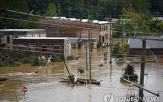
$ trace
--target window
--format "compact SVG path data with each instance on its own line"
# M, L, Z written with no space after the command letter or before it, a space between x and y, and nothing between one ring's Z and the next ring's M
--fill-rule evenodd
M102 36L102 43L104 43L104 36Z
M109 34L105 33L106 39L108 39L108 35Z
M36 46L32 46L31 45L30 50L32 53L34 51L34 47Z
M10 43L10 36L7 36L7 43Z
M42 51L45 52L47 52L47 46L45 45L42 46Z
M54 45L54 53L58 53L59 51L59 45Z
M23 51L23 47L19 47L19 51Z
M106 26L106 32L108 30L108 26Z
M132 57L133 56L136 56L136 52L132 51L134 52L131 52Z
M151 56L157 56L157 52L151 52Z

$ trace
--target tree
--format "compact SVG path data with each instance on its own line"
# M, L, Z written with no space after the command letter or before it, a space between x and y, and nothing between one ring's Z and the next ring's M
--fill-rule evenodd
M57 9L55 5L56 4L50 3L46 11L46 15L49 16L57 16L59 14L56 13Z
M150 30L150 26L149 28L148 23L151 19L152 21L152 17L149 12L140 13L136 13L135 10L131 4L130 3L128 11L127 9L123 9L123 13L126 19L130 19L132 23L132 25L134 28L134 29L138 31L139 30L145 32L149 32Z
M39 24L35 23L28 22L28 20L35 21L37 21L37 19L30 16L25 15L18 13L9 12L5 11L7 12L0 12L0 14L3 18L4 16L4 19L1 18L0 23L0 29L5 29L3 28L12 29L16 29L33 28L33 29L38 27L38 25ZM15 10L16 11L29 13L29 8L27 3L23 0L17 0L17 2L14 1L16 0L0 0L1 8L12 10Z

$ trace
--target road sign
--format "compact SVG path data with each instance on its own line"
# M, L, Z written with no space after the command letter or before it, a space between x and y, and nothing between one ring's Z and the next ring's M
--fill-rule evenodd
M22 92L25 92L23 93L27 92L27 88L26 87L22 87Z

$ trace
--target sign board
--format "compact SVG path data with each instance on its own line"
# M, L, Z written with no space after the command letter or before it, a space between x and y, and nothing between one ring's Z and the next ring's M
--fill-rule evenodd
M23 93L27 92L27 88L26 87L22 87L22 92L25 92Z

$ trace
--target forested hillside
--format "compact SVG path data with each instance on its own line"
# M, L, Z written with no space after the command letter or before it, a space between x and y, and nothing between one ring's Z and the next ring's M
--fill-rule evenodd
M31 13L35 15L50 16L63 16L73 18L83 19L87 19L89 14L89 19L104 20L106 20L106 17L112 16L112 18L122 18L131 19L132 21L132 26L130 25L124 24L126 25L120 28L123 28L132 30L137 28L135 27L139 27L141 31L148 32L158 32L158 33L162 32L162 22L158 21L153 21L152 16L162 16L163 14L163 0L15 0L4 0L0 0L0 8L8 9L11 10L15 10L21 12ZM9 12L5 12L1 10L0 15L1 16L0 23L0 29L9 28L38 28L38 23L34 22L30 22L33 21L38 21L38 19L33 16L29 16L21 14ZM120 26L121 25L121 21L119 21ZM130 28L133 27L135 28ZM116 34L119 35L121 34Z
M127 9L129 6L129 4L131 4L137 13L149 12L153 15L159 16L163 14L163 10L162 6L163 4L163 0L24 0L28 3L30 11L34 10L33 14L44 15L48 15L46 12L49 4L52 3L56 6L56 12L59 16L59 5L61 6L60 9L60 15L63 16L67 17L84 18L88 18L88 11L91 16L92 19L95 19L102 20L109 15L113 15L113 16L117 17L122 14L122 9L125 8ZM53 10L55 10L54 8ZM54 14L53 16L55 16Z

